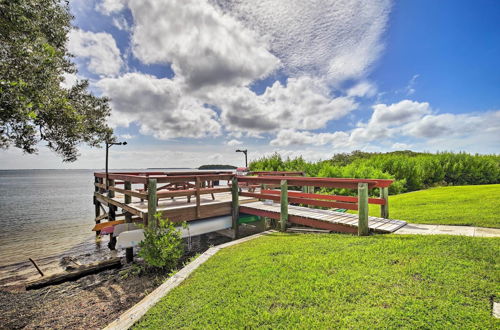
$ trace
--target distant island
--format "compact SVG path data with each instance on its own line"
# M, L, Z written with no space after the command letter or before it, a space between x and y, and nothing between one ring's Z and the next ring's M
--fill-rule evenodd
M200 170L205 170L222 169L234 169L238 168L236 166L228 165L203 165L198 168Z

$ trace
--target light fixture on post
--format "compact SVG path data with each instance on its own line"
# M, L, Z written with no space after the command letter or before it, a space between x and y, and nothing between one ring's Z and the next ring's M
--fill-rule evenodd
M244 153L245 157L245 165L246 169L248 167L247 158L247 149L237 149L236 152L240 152Z
M109 148L114 145L127 145L127 142L112 142L106 141L106 158L105 162L106 180L106 190L108 190L108 160Z

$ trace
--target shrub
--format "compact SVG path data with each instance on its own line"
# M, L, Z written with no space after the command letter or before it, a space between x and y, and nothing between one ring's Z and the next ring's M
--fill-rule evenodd
M171 269L175 267L183 253L182 238L179 230L167 219L162 219L160 213L156 213L155 218L158 225L154 226L144 227L144 233L145 239L139 244L140 248L138 255L143 258L147 265L158 268Z
M394 179L395 181L390 188L390 194L395 194L403 192L423 189L439 185L458 185L491 184L500 183L500 155L475 155L464 153L443 152L434 154L428 153L420 153L409 151L401 151L385 153L372 153L356 151L350 153L335 154L330 160L315 162L307 162L301 157L293 159L282 159L280 155L276 153L269 157L263 157L254 161L250 165L251 170L267 170L271 171L286 170L303 171L310 177L340 177ZM336 190L336 193L355 194L351 191ZM332 193L331 189L324 189L326 193Z

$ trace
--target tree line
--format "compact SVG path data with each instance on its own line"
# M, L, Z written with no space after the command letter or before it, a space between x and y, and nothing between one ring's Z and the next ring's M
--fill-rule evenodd
M411 151L400 151L384 153L373 153L358 151L348 153L335 154L331 159L314 162L305 161L302 157L284 159L278 153L252 161L249 166L251 171L304 171L307 176L314 177L374 178L383 179L395 179L389 193L393 194L424 189L435 186L491 184L500 183L500 155L485 155L447 152L431 153L419 153Z

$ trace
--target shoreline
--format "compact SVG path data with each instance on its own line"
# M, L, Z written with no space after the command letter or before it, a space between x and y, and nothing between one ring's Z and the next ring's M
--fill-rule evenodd
M80 278L80 279L29 291L25 290L26 281L40 277L34 266L28 261L0 267L0 272L5 272L0 280L0 328L17 329L24 329L83 328L102 328L138 302L160 285L170 276L173 272L138 272L137 264L141 265L142 261L137 257L135 263L127 264L124 259L124 251L110 251L107 247L108 238L101 241L101 247L96 254L84 251L70 255L72 251L77 251L78 245L62 254L45 258L39 264L46 275L50 275L49 268L55 273L64 271L66 257L70 257L80 264L86 264L94 261L117 256L122 258L122 268L107 270ZM230 242L231 238L215 232L198 236L194 236L190 240L184 239L185 251L176 269L182 268L192 257L207 250L212 246ZM260 231L248 225L241 232L241 237L252 235ZM66 265L72 265L70 260Z
M94 234L85 240L76 244L70 248L62 251L58 253L39 258L33 258L45 275L50 275L64 270L61 266L61 259L65 257L78 258L84 264L103 259L105 258L121 256L120 251L112 251L107 248L107 244L108 238L101 239L99 243L96 243ZM17 286L23 283L40 277L40 275L29 260L27 260L0 265L0 287Z

